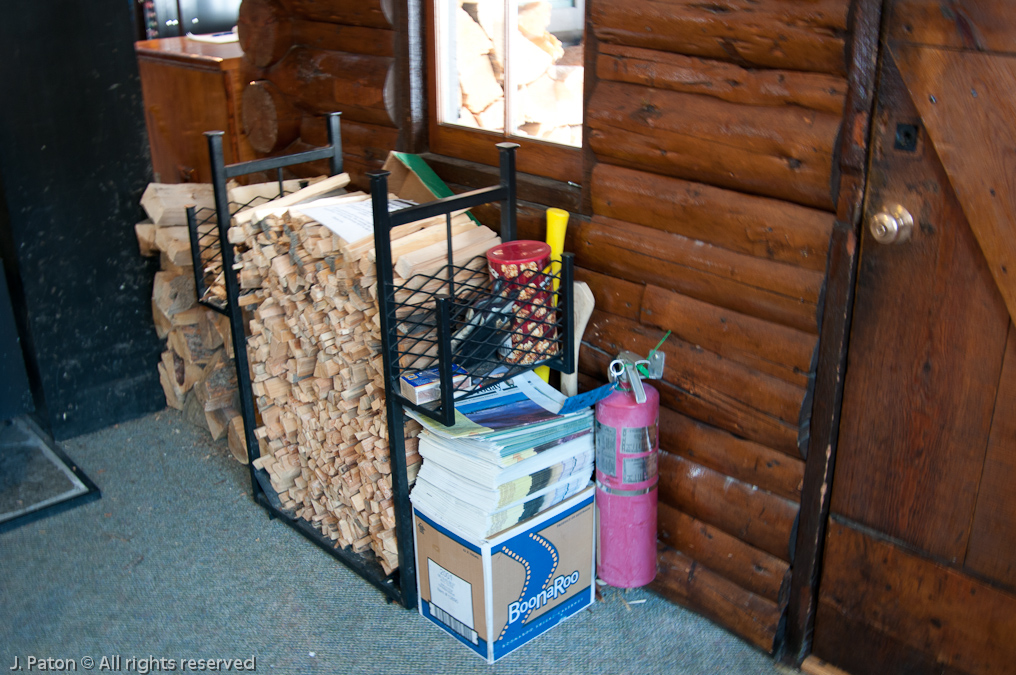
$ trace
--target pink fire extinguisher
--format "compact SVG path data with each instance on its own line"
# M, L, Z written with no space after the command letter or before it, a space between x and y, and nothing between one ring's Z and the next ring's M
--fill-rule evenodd
M619 384L619 388L597 403L595 411L596 483L595 499L597 522L597 577L613 587L632 588L645 585L655 578L656 570L659 394L655 388L641 381L640 369L650 379L659 379L663 375L664 354L654 349L646 360L630 352L623 352L610 365L610 380Z

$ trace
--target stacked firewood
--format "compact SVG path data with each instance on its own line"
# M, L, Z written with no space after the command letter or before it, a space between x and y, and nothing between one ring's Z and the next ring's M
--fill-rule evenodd
M253 392L263 425L256 430L260 454L254 466L267 472L284 508L309 521L338 545L362 553L372 550L387 574L398 567L390 444L385 416L385 390L372 235L351 243L295 209L270 203L234 220L229 242L237 245L242 304L252 313L248 343ZM427 248L438 242L446 246L444 219L410 225L393 232L393 250L403 262L400 268L415 273L443 265L445 255ZM488 229L474 224L463 214L454 221L452 247L468 255L479 239L495 244L499 240ZM409 481L413 481L420 465L416 437L420 426L411 421L398 431L405 434ZM370 208L367 194L353 193L338 199ZM291 204L304 197L297 192Z
M189 237L183 207L186 203L209 207L212 201L211 187L207 185L167 185L151 184L141 201L150 219L134 226L142 255L160 257L160 271L156 273L152 296L153 319L158 336L166 341L166 347L157 366L168 406L183 411L188 421L207 430L215 441L227 435L231 452L238 461L247 461L243 438L243 423L240 414L229 319L225 316L197 303Z

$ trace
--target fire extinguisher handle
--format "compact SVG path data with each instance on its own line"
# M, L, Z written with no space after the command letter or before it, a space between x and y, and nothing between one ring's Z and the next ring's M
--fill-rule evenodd
M633 391L637 403L641 404L646 402L647 398L640 374L637 369L635 364L631 363L625 363L625 369L628 381Z

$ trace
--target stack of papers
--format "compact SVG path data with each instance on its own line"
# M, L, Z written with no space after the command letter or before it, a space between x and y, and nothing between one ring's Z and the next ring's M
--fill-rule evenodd
M594 456L592 408L586 407L570 414L559 414L566 398L530 372L492 386L456 406L455 424L447 427L412 411L408 412L424 426L418 447L423 463L410 497L415 507L457 533L482 540L538 514L590 485Z

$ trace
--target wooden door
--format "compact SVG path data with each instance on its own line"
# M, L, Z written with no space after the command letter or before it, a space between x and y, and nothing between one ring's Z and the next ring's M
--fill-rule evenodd
M813 653L852 673L1016 673L1016 335L1011 318L1016 313L1016 107L1011 100L1016 87L1016 53L1016 21L1004 2L897 0L888 4L876 104L840 429L814 631ZM878 213L899 204L913 215L913 234L903 243L879 243L870 228Z

